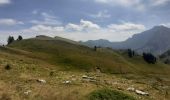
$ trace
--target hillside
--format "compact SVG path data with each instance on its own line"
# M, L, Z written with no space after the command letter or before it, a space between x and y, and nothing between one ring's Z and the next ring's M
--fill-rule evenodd
M170 49L170 39L169 41L170 35L170 28L168 28L164 26L156 26L151 29L134 35L130 38L125 41L121 42L110 42L105 40L104 42L104 40L88 41L82 44L84 44L89 46L93 46L95 45L105 47L111 47L115 49L126 49L130 48L135 50L140 53L145 52L151 52L155 54L155 55L159 55Z
M167 51L161 55L160 54L160 59L166 64L170 64L170 50Z
M144 68L147 69L146 72L150 73L149 70L154 72L151 73L157 73L156 68L158 68L155 66L162 67L162 70L167 67L167 66L158 62L158 64L154 65L147 64L145 61L143 61L142 57L138 56L136 58L132 59L128 58L126 53L120 53L111 49L103 48L98 48L97 52L92 48L87 47L79 44L71 43L67 41L63 41L58 39L53 38L53 39L48 37L43 39L39 37L35 38L34 38L21 41L17 41L8 46L10 47L26 51L33 53L33 55L51 64L56 65L67 66L65 67L61 67L66 70L73 69L77 70L90 71L95 70L96 67L100 67L103 72L116 73L121 73L120 68L122 68L123 73L134 73L145 72ZM153 71L153 66L155 67L155 70ZM137 64L140 67L136 67ZM167 71L161 71L165 73Z
M24 100L22 99L31 100L88 100L88 96L91 92L93 94L99 92L92 92L97 90L106 89L110 89L118 91L123 94L119 95L127 94L137 99L148 100L152 99L157 100L163 99L167 100L170 98L168 94L170 89L170 82L169 77L170 67L167 65L160 62L156 64L149 64L144 61L141 56L136 56L130 59L125 51L118 51L107 48L98 48L96 52L93 48L86 47L76 42L65 39L58 37L57 39L45 36L38 36L38 37L15 42L6 47L0 47L0 68L1 73L0 76L1 80L0 84L1 84L0 88L2 91L0 92L1 98L12 98L12 100ZM127 90L130 86L135 88L149 93L149 96L143 96ZM47 82L43 83L36 81L42 79ZM8 63L11 67L11 69L5 69Z

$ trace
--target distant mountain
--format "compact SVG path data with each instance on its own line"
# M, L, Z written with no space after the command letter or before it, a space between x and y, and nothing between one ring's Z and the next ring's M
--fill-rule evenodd
M133 36L125 41L121 42L110 42L106 40L97 40L93 41L91 40L83 43L86 45L91 46L97 45L98 46L107 47L111 47L115 49L126 49L130 48L135 50L140 53L145 52L151 52L156 55L161 54L170 49L170 28L168 28L164 26L156 26L151 29L143 32L142 33L133 35Z
M100 40L89 40L86 42L81 42L81 43L90 47L98 46L107 47L112 47L113 43L107 40L103 39L98 39Z
M151 52L155 54L161 54L168 50L169 48L170 50L170 28L169 28L162 26L157 26L153 28L152 29L141 33L142 34L137 34L133 36L133 37L125 41L125 43L124 47L126 47L134 49L138 51L139 52L143 52L143 51L147 52Z

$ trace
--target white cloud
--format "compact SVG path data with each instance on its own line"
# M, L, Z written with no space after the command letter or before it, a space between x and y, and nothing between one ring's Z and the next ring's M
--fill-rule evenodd
M67 30L80 31L82 30L82 27L79 25L74 24L70 23L67 25L66 24L66 28Z
M7 35L2 37L6 37L5 39L0 41L1 42L6 40L7 36L11 33L16 33L14 34L10 34L16 36L21 34L16 34L17 33L22 33L21 35L27 38L33 37L37 35L57 36L59 36L71 39L78 41L80 40L84 41L89 40L103 39L107 39L111 41L121 41L125 40L130 37L134 34L139 33L145 30L145 26L141 24L137 24L129 22L124 22L120 24L113 24L109 25L106 27L102 27L97 24L90 21L85 20L81 19L79 24L70 23L64 26L62 25L57 26L51 25L46 25L42 24L34 25L32 27L21 30L15 31L17 32L0 32L1 33L0 36L0 38L2 34L9 33ZM12 24L9 25L13 25L18 21L12 22L8 21ZM2 42L4 43L6 42Z
M100 29L100 26L96 24L94 24L94 23L90 21L86 21L82 19L81 18L80 24L83 28L92 29Z
M25 24L21 21L19 21L12 19L0 19L0 25L4 25L2 26L6 25L4 26L9 26L21 24Z
M23 30L21 30L21 32L28 33L36 33L36 35L42 35L55 36L59 36L75 40L79 41L80 40L87 41L85 40L103 39L107 39L111 41L121 41L125 40L130 37L134 34L141 32L145 30L145 26L144 25L127 22L125 22L121 24L113 24L109 25L106 27L101 27L98 25L90 21L85 20L81 19L79 24L76 24L70 23L64 26L58 26L40 25L36 25L31 27L31 28Z
M9 0L0 0L0 5L9 4L12 2Z
M165 26L170 28L170 23L162 23L164 24L159 24Z
M144 30L145 28L145 26L140 24L136 24L128 22L127 23L119 24L114 24L108 25L108 28L116 31L126 31L139 30Z
M62 23L62 22L58 20L58 18L45 12L42 12L41 15L42 18L43 16L43 20L31 20L30 23L35 24L49 25L61 25ZM38 13L36 10L32 12L35 14L39 14Z
M27 34L31 33L33 35L28 36L31 37L29 36L43 35L51 36L55 36L59 33L61 33L65 31L64 28L65 27L59 26L59 27L44 25L37 25L33 26L27 29L21 30L19 31L23 33L29 33Z
M103 10L105 11L100 11L96 14L90 14L90 17L97 18L110 18L111 16L108 12L107 10Z
M34 25L36 26L32 26L29 30L29 31L40 32L50 32L55 31L53 32L58 31L64 31L64 27L55 27L43 25ZM26 29L25 31L27 31Z
M86 21L82 19L81 18L79 26L78 24L74 24L70 23L67 25L66 24L66 28L67 30L76 31L86 31L93 30L100 29L100 26L90 21Z

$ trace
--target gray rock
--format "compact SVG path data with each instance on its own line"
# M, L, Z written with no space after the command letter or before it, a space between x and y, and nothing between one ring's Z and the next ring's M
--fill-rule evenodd
M128 91L130 91L134 92L135 90L135 88L131 87L127 88Z
M72 82L68 80L66 81L64 81L63 84L70 84Z
M144 95L148 96L149 94L149 93L138 90L135 90L136 94L140 95Z
M46 81L46 80L41 79L37 79L37 82L42 83L44 83L45 85Z
M28 90L24 92L25 95L29 95L32 91L30 90Z

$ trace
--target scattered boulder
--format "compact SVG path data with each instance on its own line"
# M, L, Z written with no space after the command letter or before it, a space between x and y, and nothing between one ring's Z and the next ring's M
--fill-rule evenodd
M128 91L130 91L134 92L135 90L135 88L131 87L127 88Z
M64 81L63 84L70 84L72 82L68 80L66 81Z
M87 79L89 77L87 75L83 75L82 77L83 79Z
M82 78L85 79L89 79L94 80L95 78L94 77L90 77L86 75L83 75Z
M149 93L141 91L142 90L138 90L132 87L128 87L130 88L127 88L127 91L135 92L136 94L145 96L149 96Z
M141 91L142 90L135 90L136 94L140 95L144 95L148 96L149 94L149 93Z
M90 82L96 82L96 79L94 77L90 77L86 75L84 75L82 76L83 80L83 81Z
M28 90L24 92L25 95L29 95L32 91L30 90Z
M125 90L121 87L117 87L118 90Z
M37 82L42 83L44 83L45 85L46 81L46 80L41 79L37 79Z
M89 80L89 82L94 82L94 83L98 81L96 80L92 79L94 80Z

